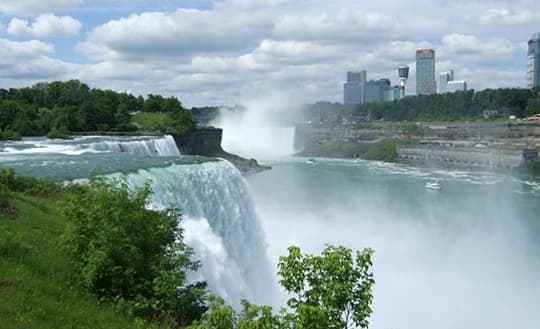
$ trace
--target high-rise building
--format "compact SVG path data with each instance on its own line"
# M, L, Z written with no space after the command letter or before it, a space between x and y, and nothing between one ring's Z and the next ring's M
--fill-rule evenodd
M528 42L527 72L527 86L530 88L536 87L540 87L540 32L538 32L533 34L531 38Z
M467 82L463 80L457 80L455 81L449 81L447 84L447 92L464 91L468 90L467 89Z
M360 105L365 103L367 72L364 70L360 72L347 72L347 81L344 85L343 97L343 101L344 105Z
M450 70L445 72L440 73L439 77L438 90L439 93L444 93L448 91L448 84L449 82L454 80L454 70Z
M387 100L388 96L388 92L390 91L391 87L391 83L389 79L381 79L377 80L371 80L367 82L366 87L366 96L365 103L377 102L381 102Z
M437 83L435 79L435 49L420 49L416 51L416 91L418 95L425 94L433 94L437 92Z

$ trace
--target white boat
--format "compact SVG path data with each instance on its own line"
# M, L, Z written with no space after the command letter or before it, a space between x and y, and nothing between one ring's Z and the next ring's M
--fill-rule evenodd
M425 186L427 189L436 190L440 190L441 188L440 184L437 182L426 182Z
M310 164L314 164L317 162L315 160L310 158L311 159L306 160L306 163Z

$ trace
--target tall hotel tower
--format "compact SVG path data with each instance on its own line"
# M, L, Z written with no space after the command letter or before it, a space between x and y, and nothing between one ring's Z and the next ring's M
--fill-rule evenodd
M367 72L364 70L359 72L347 72L347 81L344 85L344 105L360 105L365 103L366 96L366 92Z
M528 41L528 47L527 70L527 84L528 88L540 87L540 32L538 32L533 34L531 40Z
M433 94L437 92L437 83L435 79L435 49L420 49L416 51L416 91L418 95L425 94Z

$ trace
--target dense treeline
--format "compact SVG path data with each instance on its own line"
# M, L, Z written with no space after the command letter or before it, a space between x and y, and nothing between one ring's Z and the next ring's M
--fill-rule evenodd
M518 118L523 118L540 112L540 100L538 96L538 90L511 88L503 89L488 89L477 92L473 90L450 93L412 96L390 102L373 103L367 104L355 109L354 113L367 117L371 120L378 120L382 119L390 121L416 120L421 121L448 121L488 117L490 118L514 116Z
M132 131L138 128L131 123L131 112L165 112L170 114L171 124L182 122L187 124L189 129L194 127L195 123L189 111L183 108L181 102L175 97L166 98L158 95L150 94L145 98L127 93L121 93L110 90L92 89L87 85L77 80L64 82L39 83L29 87L22 88L0 89L0 139L13 139L20 135L27 136L37 136L62 132L111 131Z

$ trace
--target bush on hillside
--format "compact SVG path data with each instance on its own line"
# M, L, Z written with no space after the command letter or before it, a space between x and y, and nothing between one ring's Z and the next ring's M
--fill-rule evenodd
M389 162L394 162L398 159L397 146L396 141L392 140L381 140L373 145L367 152L364 157L365 159L370 160L375 160Z
M94 179L89 184L87 189L73 197L64 209L64 213L69 221L69 226L63 236L63 245L75 267L75 271L84 287L96 295L118 301L125 305L136 315L151 320L172 320L178 325L183 325L199 318L206 308L203 303L205 294L205 284L187 285L186 278L187 272L197 270L199 263L191 260L192 250L182 242L182 230L179 226L179 212L175 208L162 211L153 211L146 208L151 191L148 184L136 191L130 191L125 181Z
M70 138L70 134L68 130L64 127L62 127L57 129L55 128L53 129L47 133L47 138L52 139L68 139Z
M7 189L6 189L2 186L0 186L0 210L6 208L10 206L9 199L9 195Z
M21 140L21 135L19 132L7 129L2 131L0 129L0 140Z
M16 175L12 168L0 168L0 188L2 187L8 191L20 192L36 196L49 196L58 192L63 188L58 183L45 179L26 176Z

